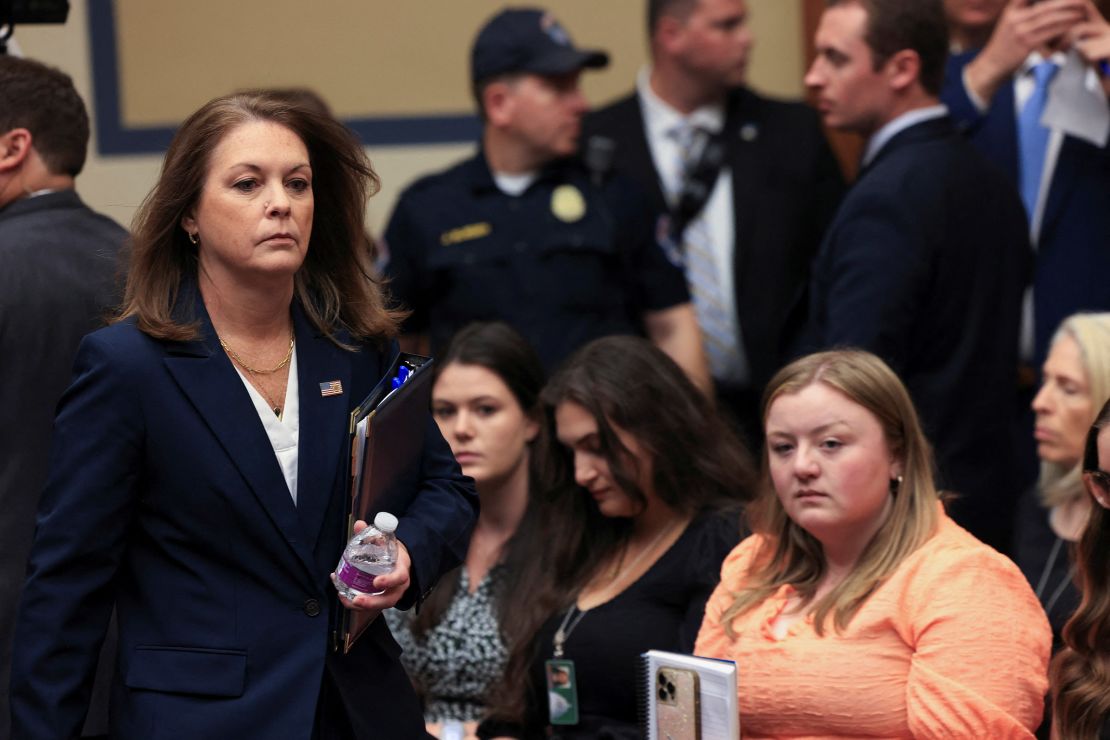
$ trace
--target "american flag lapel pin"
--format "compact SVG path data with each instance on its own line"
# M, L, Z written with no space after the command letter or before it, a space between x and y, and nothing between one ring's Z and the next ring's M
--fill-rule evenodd
M342 395L343 389L341 381L337 380L325 382L319 384L321 395L324 397Z

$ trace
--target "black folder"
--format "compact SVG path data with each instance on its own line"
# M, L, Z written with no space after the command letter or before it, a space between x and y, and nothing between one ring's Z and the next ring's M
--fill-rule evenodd
M355 521L362 520L371 523L378 512L386 510L401 519L417 489L411 472L419 468L431 398L433 360L427 357L400 352L384 376L366 398L351 414L349 428L349 454L345 455L349 488L349 500L345 543L351 539ZM365 612L354 612L339 606L340 617L334 640L335 649L348 653L356 640L373 620ZM393 389L393 382L403 367L409 371L409 377L399 388Z

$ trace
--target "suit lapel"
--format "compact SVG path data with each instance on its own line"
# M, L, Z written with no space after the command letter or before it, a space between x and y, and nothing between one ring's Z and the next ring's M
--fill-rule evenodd
M306 541L296 509L271 444L248 393L226 354L220 349L216 335L198 292L196 298L196 315L200 324L202 339L174 346L165 361L169 372L201 416L277 529L305 567L311 584L315 587L317 581L310 543ZM302 422L301 437L307 433Z
M857 182L861 180L883 160L901 148L957 134L949 116L941 116L916 123L900 131L882 146L870 163L861 169L857 178Z
M298 462L298 499L297 512L311 550L318 540L330 497L335 493L337 480L343 474L342 451L346 445L350 408L359 400L351 397L353 391L351 353L340 348L312 326L298 303L294 305L293 315L297 342L298 380L300 419ZM323 396L320 385L338 380L344 390L341 395Z
M648 141L639 96L634 93L624 104L621 118L626 119L626 124L620 127L625 133L627 146L618 146L617 153L619 169L629 173L630 178L646 187L647 193L660 212L667 211L667 205L661 182Z
M757 286L744 286L745 276L751 276L753 272L748 266L760 257L752 254L754 242L752 237L757 208L758 189L765 184L759 157L759 144L760 128L751 105L744 105L744 91L738 90L731 97L727 112L724 130L726 138L725 142L731 178L734 212L734 272L738 294L737 309L742 325L746 322L750 325L757 317L748 315L741 307L742 297L750 295L754 297L760 294Z
M1040 237L1050 232L1055 222L1060 216L1075 184L1079 178L1080 158L1084 156L1082 149L1072 137L1065 135L1063 139L1048 191L1042 216L1038 244L1050 242Z
M988 135L976 142L985 148L998 147L997 153L992 153L992 158L996 160L1014 183L1016 187L1020 177L1019 149L1013 85L1008 82L1003 84L996 95L996 100L988 112Z

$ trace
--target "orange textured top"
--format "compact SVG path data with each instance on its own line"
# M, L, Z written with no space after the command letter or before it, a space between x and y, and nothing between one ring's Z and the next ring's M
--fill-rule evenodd
M812 614L793 623L781 640L772 635L771 624L783 610L794 589L788 585L749 612L734 619L735 642L726 635L719 618L745 582L752 560L765 539L757 534L740 543L723 563L721 581L708 602L694 654L735 660L737 664L741 731L744 738L838 738L861 737L904 738L1031 738L1042 716L1052 631L1040 605L1017 566L943 515L937 533L900 565L889 579L867 600L841 634L829 618L822 637L815 633Z

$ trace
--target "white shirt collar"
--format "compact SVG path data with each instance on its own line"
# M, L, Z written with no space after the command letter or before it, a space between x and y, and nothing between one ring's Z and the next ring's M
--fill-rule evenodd
M1017 76L1022 76L1030 74L1037 65L1045 61L1050 61L1060 68L1067 62L1067 55L1062 52L1055 52L1046 57L1035 51L1030 54L1019 67L1017 71Z
M720 132L724 127L725 107L722 101L701 106L688 114L683 114L662 99L652 90L650 82L651 66L644 66L637 75L637 89L649 134L653 136L666 136L681 125L688 125L714 133Z
M539 171L531 171L523 173L514 173L514 174L498 172L495 171L491 173L495 183L500 191L508 195L513 196L520 196L539 178Z
M869 165L887 143L899 133L915 125L947 115L949 111L945 105L939 104L937 105L914 109L903 114L890 121L878 130L868 141L862 161L863 166Z

